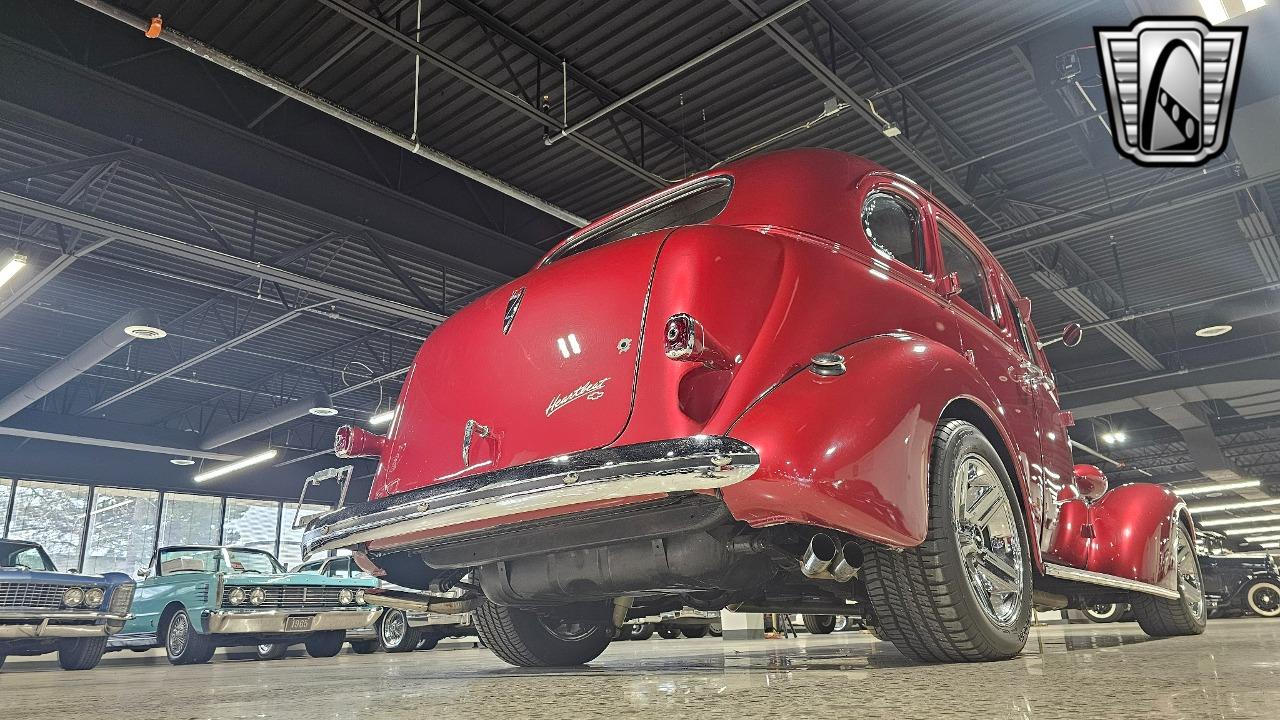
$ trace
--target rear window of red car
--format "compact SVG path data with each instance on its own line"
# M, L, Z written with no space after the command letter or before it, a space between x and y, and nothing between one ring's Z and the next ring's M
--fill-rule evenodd
M626 238L668 228L705 223L719 215L727 205L732 191L732 180L727 177L715 177L692 185L673 196L660 198L581 236L563 247L545 261L543 265Z

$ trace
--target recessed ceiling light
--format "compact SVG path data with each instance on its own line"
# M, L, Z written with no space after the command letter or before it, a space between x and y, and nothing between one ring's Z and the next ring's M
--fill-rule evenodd
M145 325L131 325L124 328L126 334L139 339L148 340L154 340L163 338L167 336L167 332L161 328Z
M172 464L179 466L187 466L194 465L196 461L191 457L173 457L168 461Z
M1194 334L1199 337L1206 338L1210 338L1224 335L1232 330L1233 326L1229 324L1218 324L1206 326L1196 330Z

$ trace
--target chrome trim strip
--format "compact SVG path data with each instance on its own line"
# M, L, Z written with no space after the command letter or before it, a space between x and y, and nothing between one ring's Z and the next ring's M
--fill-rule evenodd
M38 609L0 610L0 621L28 621L21 624L10 624L0 625L0 639L97 637L108 636L122 628L124 623L133 616L99 612L45 612ZM64 624L53 621L82 621L76 624Z
M1048 563L1045 563L1045 574L1057 578L1090 584L1139 592L1169 599L1179 599L1180 595L1177 591L1139 581L1091 571Z
M581 503L646 495L722 488L748 478L759 466L759 456L753 448L735 439L717 436L694 437L585 451L427 487L357 505L353 505L313 518L304 534L304 554L347 547L402 535Z

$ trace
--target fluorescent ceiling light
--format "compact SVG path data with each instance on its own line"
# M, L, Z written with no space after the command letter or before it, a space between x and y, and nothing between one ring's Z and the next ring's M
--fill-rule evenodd
M1269 542L1267 543L1263 543L1261 547L1268 549L1273 549L1280 548L1280 542Z
M277 450L273 449L237 460L196 475L192 478L194 482L201 482L226 475L252 465L272 459L278 454Z
M1223 0L1200 0L1200 4L1202 8L1205 18L1212 24L1218 24L1224 22L1230 18L1224 5Z
M17 254L12 251L6 251L0 254L0 286L4 285L26 265L27 261L26 256Z
M1262 522L1276 520L1280 521L1280 515L1274 514L1258 514L1249 516L1221 518L1199 521L1199 524L1206 527L1214 527Z
M1191 506L1190 509L1193 513L1205 513L1266 507L1280 505L1280 497L1263 500L1231 502L1209 505Z
M1261 480L1250 480L1222 483L1212 483L1173 488L1174 492L1181 496L1185 496L1249 488L1258 487L1261 485Z
M1280 532L1280 525L1272 525L1272 526L1241 528L1233 528L1222 531L1228 535L1246 535L1249 533L1263 533Z
M1280 534L1272 534L1270 535L1252 536L1248 536L1244 539L1249 542L1261 542L1280 541Z
M393 409L384 412L378 413L370 417L368 421L369 425L380 425L388 423L394 418L395 410Z

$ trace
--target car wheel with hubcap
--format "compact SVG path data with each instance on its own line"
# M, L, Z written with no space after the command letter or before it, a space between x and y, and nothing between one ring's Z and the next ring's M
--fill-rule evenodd
M281 643L266 643L257 645L256 652L256 658L264 661L284 659L288 651L288 645Z
M179 609L169 617L164 634L164 642L168 659L174 665L205 664L213 658L216 647L209 637L200 633L195 630L185 609Z
M806 630L811 634L830 634L836 630L837 620L836 616L832 615L818 615L804 614L802 617L803 624Z
M1280 586L1270 581L1259 581L1252 584L1246 592L1246 602L1250 610L1255 614L1262 617L1269 618L1280 616Z
M626 626L626 639L633 640L647 640L651 638L654 633L654 623L641 623Z
M1086 606L1083 610L1083 614L1091 621L1097 623L1108 623L1118 621L1123 612L1123 606L1118 603L1099 603Z
M723 633L721 622L717 621L708 625L708 633L713 637L722 637Z
M339 654L345 642L345 630L340 630L318 632L308 636L304 642L307 653L314 658L330 658Z
M598 657L611 642L613 631L611 617L612 603L601 604L598 609L581 605L561 609L545 608L540 612L495 604L485 599L475 610L475 625L482 642L501 659L513 665L529 667L548 667L582 665Z
M387 609L378 623L379 637L386 652L391 653L411 652L417 648L422 638L419 630L411 627L405 611L397 609Z
M675 627L662 625L657 628L657 634L664 639L675 639L680 637L680 629Z
M1134 593L1131 608L1138 623L1146 634L1156 637L1187 635L1197 635L1203 633L1207 619L1207 610L1204 598L1202 577L1195 548L1188 530L1181 522L1174 522L1173 545L1179 598L1164 598L1144 593Z
M1000 660L1015 657L1026 644L1031 618L1031 564L1021 506L1002 461L989 440L973 424L960 420L944 420L934 432L930 462L929 519L926 537L919 546L899 550L876 546L866 555L862 572L878 632L905 654L921 661L963 662Z

